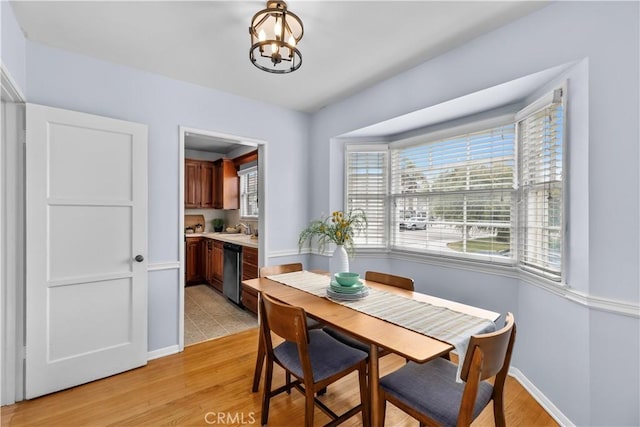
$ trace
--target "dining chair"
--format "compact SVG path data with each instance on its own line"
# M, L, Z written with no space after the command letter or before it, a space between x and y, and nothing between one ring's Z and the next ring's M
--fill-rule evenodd
M516 334L516 328L513 313L507 313L504 326L496 332L471 336L460 375L462 382L457 381L457 365L443 358L438 358L423 364L411 362L380 379L380 407L383 421L387 401L391 403L419 421L421 426L468 426L493 399L494 422L497 427L505 427L503 395L504 386L507 375ZM486 380L495 376L493 385Z
M272 397L295 388L305 395L305 426L313 426L315 404L333 420L327 425L337 425L358 414L362 414L363 425L369 425L369 408L368 391L366 378L367 354L337 341L320 329L310 330L306 327L305 312L303 308L281 303L263 292L259 305L262 318L261 331L266 351L266 366L262 407L261 424L266 425L268 421L270 401ZM317 391L355 371L359 374L360 404L338 416L314 395ZM296 379L272 391L273 364L277 364ZM271 332L285 340L274 348L272 341Z
M273 275L281 274L299 271L303 271L303 267L302 263L291 263L289 264L285 264L269 266L264 266L259 269L259 277L265 277ZM253 393L258 391L258 390L264 362L265 358L265 351L261 336L259 336L258 350L257 355L252 388ZM322 325L317 321L307 316L306 321L308 329L314 329L321 328Z
M372 271L367 271L365 274L365 280L372 281L407 290L414 291L414 280L411 278ZM323 328L324 331L333 337L344 343L353 347L369 353L370 349L369 345L331 327L328 326ZM380 358L381 357L391 353L387 349L380 348L378 353Z

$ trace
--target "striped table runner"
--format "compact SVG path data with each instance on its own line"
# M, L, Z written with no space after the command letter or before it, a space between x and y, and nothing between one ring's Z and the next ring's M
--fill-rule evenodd
M463 362L470 336L495 331L497 326L492 321L460 312L444 307L434 305L377 289L369 288L369 295L362 299L354 301L345 301L331 300L338 303L364 313L425 335L448 343L454 346L459 357L458 378ZM290 273L268 276L267 278L312 294L321 297L327 297L326 291L329 286L331 277L306 271L299 271Z

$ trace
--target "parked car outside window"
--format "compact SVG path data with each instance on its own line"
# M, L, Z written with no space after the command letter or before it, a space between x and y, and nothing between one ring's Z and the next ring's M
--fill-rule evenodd
M412 217L404 221L399 224L401 229L411 230L426 229L428 223L427 218L421 217Z

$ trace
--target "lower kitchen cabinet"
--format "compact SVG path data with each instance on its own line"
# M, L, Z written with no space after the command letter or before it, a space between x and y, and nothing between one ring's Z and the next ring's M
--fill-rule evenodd
M258 251L256 248L248 247L244 247L242 257L242 280L247 280L259 277L258 276ZM253 289L242 286L242 292L241 294L242 304L250 311L257 314L257 294Z
M206 253L205 258L203 262L205 267L205 279L207 283L211 284L213 280L213 241L207 238L205 243L206 249Z
M198 237L186 237L186 252L185 275L185 284L187 285L200 283L205 280L205 267L203 261L205 260L206 252L206 248L205 239Z
M212 255L209 259L210 264L211 262L212 276L209 281L210 286L211 285L219 291L222 292L223 272L224 261L223 254L223 241L213 240L212 243Z
M259 277L258 276L258 250L255 248L245 246L243 249L242 262L242 280L247 280Z
M258 296L257 292L252 288L246 287L242 284L242 292L241 296L242 304L246 309L252 312L257 315L258 309Z

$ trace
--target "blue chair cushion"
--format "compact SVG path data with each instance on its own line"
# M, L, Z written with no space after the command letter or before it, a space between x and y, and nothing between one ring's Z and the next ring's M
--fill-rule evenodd
M307 316L306 319L307 329L318 329L322 327L322 325L318 321Z
M310 341L308 345L308 350L311 362L314 382L318 382L327 378L349 367L354 365L368 357L366 353L343 344L331 337L321 330L317 329L309 331ZM297 343L286 341L274 348L274 355L283 366L297 376L303 378L303 373L298 352Z
M395 397L417 411L426 415L443 425L450 426L456 425L465 383L456 383L457 366L444 358L438 358L424 364L419 364L411 362L394 372L381 378L380 383L385 392ZM473 413L473 418L477 417L490 400L493 392L493 385L483 380L479 386Z
M337 340L343 343L360 350L366 352L368 355L370 351L370 345L354 338L337 330L330 327L324 327L323 330L328 334ZM383 351L379 347L379 352Z

